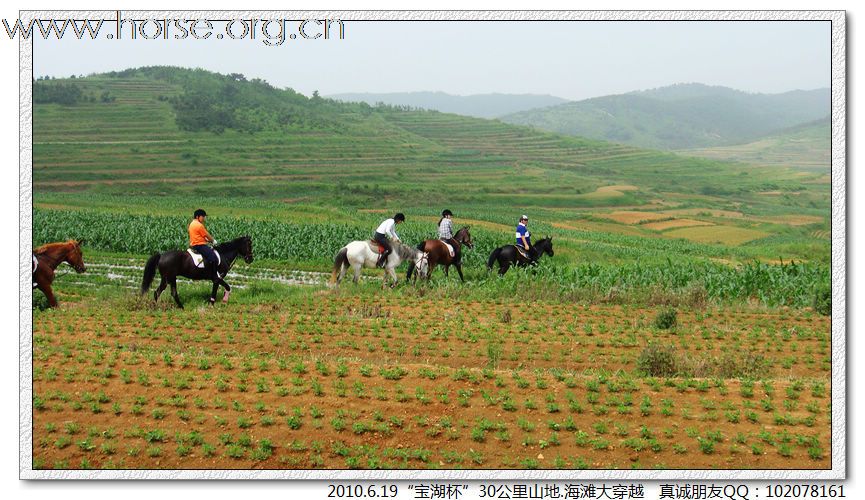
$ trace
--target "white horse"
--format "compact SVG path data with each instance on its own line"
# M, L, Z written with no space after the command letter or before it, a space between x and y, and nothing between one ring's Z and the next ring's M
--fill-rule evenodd
M367 240L351 242L339 250L335 257L331 281L338 284L343 278L349 266L354 270L353 282L357 284L362 267L375 268L380 255L377 243ZM404 260L409 262L423 278L428 274L428 253L398 242L392 243L393 250L388 256L385 266L385 271L382 287L386 287L388 276L392 279L391 287L395 286L398 280L395 270Z

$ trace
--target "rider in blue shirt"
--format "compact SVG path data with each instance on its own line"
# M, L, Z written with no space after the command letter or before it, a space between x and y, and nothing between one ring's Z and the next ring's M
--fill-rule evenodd
M516 228L516 246L521 249L523 249L527 254L531 246L531 236L527 227L528 219L528 215L522 215Z

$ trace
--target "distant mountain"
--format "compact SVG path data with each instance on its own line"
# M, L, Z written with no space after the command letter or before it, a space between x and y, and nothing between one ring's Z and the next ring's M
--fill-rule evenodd
M482 118L492 118L537 108L541 108L569 102L565 99L549 95L523 94L482 94L466 96L451 95L443 92L408 92L406 93L345 93L326 96L333 99L349 102L365 102L371 105L381 102L389 105L404 106L438 111Z
M500 117L502 121L514 124L528 125L548 131L664 150L688 149L743 144L785 129L824 118L830 114L831 98L829 89L802 91L798 90L779 94L752 94L724 87L695 84L679 84L661 88L566 103L546 108L529 110Z

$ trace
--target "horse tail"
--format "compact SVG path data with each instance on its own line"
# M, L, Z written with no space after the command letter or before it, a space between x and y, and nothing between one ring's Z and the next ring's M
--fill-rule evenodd
M331 279L331 282L335 282L337 277L337 276L344 266L348 266L349 264L347 255L348 251L348 247L343 247L336 255L334 261L334 266Z
M146 293L149 289L155 276L158 263L160 259L160 253L154 253L148 260L145 266L143 280L141 290L142 295Z
M494 262L496 261L504 247L497 247L491 254L488 260L487 265L487 269L489 272L492 268Z

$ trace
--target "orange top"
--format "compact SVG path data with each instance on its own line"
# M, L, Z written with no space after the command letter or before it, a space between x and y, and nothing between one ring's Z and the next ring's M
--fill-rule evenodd
M190 246L202 245L207 244L207 237L210 236L204 225L194 218L190 224L188 229L190 240Z

